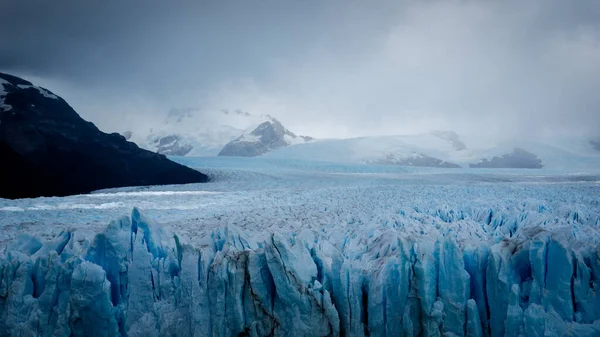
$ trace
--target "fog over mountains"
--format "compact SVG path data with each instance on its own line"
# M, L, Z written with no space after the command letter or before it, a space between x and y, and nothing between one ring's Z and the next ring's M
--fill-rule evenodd
M0 69L54 90L79 112L107 132L142 131L164 120L166 111L191 106L203 111L226 109L275 116L288 130L318 138L341 138L378 135L419 134L435 130L452 130L475 142L563 137L586 134L598 138L600 99L595 90L600 86L600 5L594 0L583 0L573 4L558 0L453 2L441 1L384 1L376 6L358 1L308 1L297 3L266 1L255 4L196 3L177 6L152 0L141 6L113 1L92 4L69 0L53 3L34 0L25 2L6 1L0 5Z

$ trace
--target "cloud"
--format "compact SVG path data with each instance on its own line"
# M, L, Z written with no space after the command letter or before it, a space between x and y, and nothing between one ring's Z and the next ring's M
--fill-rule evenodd
M0 68L40 77L50 84L60 82L64 95L86 117L96 122L104 129L116 129L129 123L146 127L175 107L197 106L203 109L240 108L246 111L275 115L296 132L321 137L424 132L433 129L449 129L483 138L499 138L564 136L594 133L600 125L600 98L595 92L600 86L600 5L594 0L584 0L569 4L559 0L501 1L451 1L383 1L376 4L355 1L259 2L190 5L177 7L161 2L149 2L143 8L116 2L91 5L79 2L53 9L43 7L25 13L23 8L0 8L0 12L13 16L27 14L19 20L0 20L0 40L7 41L0 49ZM128 115L126 124L119 118Z

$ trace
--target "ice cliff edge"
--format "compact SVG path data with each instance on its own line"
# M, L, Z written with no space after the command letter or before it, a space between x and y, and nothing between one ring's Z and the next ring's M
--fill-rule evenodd
M575 250L562 239L541 232L524 241L505 240L464 247L451 239L413 241L409 238L381 233L364 246L352 246L352 255L327 242L303 235L272 234L258 243L233 228L217 228L196 247L187 244L134 209L131 216L111 222L106 229L89 239L76 232L65 232L53 241L44 242L23 233L0 251L0 330L8 335L39 336L62 335L85 336L369 336L519 336L598 336L600 332L600 298L599 294L600 252L598 248Z

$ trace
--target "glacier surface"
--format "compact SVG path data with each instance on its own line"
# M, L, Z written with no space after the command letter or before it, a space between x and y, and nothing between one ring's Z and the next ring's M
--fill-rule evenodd
M440 170L233 158L203 159L185 158L186 164L198 167L211 166L212 184L107 190L77 197L0 200L0 334L10 336L499 336L600 336L600 189L597 172L559 172L543 170L533 177L529 171L509 170L483 171L466 169L450 174Z

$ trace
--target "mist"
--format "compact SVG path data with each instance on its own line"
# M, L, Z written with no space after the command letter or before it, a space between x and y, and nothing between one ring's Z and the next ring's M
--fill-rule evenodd
M160 1L146 1L143 6L118 2L40 1L3 1L0 6L0 71L24 77L61 95L85 118L97 124L105 132L145 129L162 120L171 108L195 107L202 111L218 109L236 109L275 116L294 132L320 138L421 133L436 129L451 130L476 139L500 139L580 136L597 133L600 121L600 4L595 0L568 2L558 0L504 1L383 1L375 3L356 1L317 1L203 2L171 4Z

